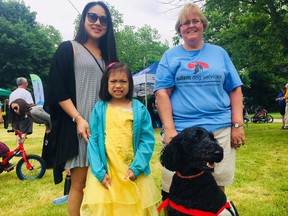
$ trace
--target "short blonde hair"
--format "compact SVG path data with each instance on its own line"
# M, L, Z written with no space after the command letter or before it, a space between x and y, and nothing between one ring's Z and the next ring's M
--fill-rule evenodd
M180 33L180 27L182 23L183 20L192 14L199 16L200 19L203 24L204 31L206 31L208 28L208 21L203 12L199 7L199 6L193 3L188 3L184 5L184 6L180 12L178 16L178 18L175 25L175 29L177 33L181 36Z

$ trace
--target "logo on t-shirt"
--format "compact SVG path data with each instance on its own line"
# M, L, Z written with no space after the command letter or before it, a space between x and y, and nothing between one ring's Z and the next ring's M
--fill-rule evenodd
M188 68L190 69L194 69L194 73L192 74L196 74L200 72L203 72L203 68L209 68L208 64L207 64L203 62L192 62L188 64Z

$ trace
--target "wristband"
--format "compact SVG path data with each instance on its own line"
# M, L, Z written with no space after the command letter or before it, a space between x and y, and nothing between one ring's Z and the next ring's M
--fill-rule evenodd
M73 119L72 117L72 121L75 122L77 117L81 115L78 113Z

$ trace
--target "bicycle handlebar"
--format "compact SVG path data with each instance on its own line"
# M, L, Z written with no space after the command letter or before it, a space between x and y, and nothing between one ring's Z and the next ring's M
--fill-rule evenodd
M10 129L12 130L7 130L8 133L13 132L15 132L22 140L22 134L19 130L15 129Z

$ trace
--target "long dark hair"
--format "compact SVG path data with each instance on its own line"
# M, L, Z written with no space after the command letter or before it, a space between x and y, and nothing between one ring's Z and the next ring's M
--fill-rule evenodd
M101 54L104 60L106 65L110 64L112 62L118 62L118 59L116 49L116 44L113 26L111 15L111 14L106 4L100 1L96 1L98 2L91 2L87 4L83 10L78 30L75 39L75 41L82 44L86 42L88 39L88 35L85 28L85 21L87 13L91 7L95 6L96 5L100 5L105 11L106 15L108 19L107 31L105 35L100 39L99 43L99 47L101 51Z
M11 122L18 122L25 118L26 115L30 115L30 110L32 106L34 106L34 104L32 105L28 104L24 99L19 98L11 102L10 107ZM12 108L12 104L15 103L19 106L19 116L17 113L16 114Z
M129 91L128 92L126 96L126 99L132 100L133 96L133 79L132 74L130 68L126 65L118 62L114 62L116 63L113 63L107 67L106 68L103 74L101 81L101 85L99 93L99 98L103 101L110 101L112 97L108 91L108 80L111 73L115 71L121 71L126 73L128 78Z

